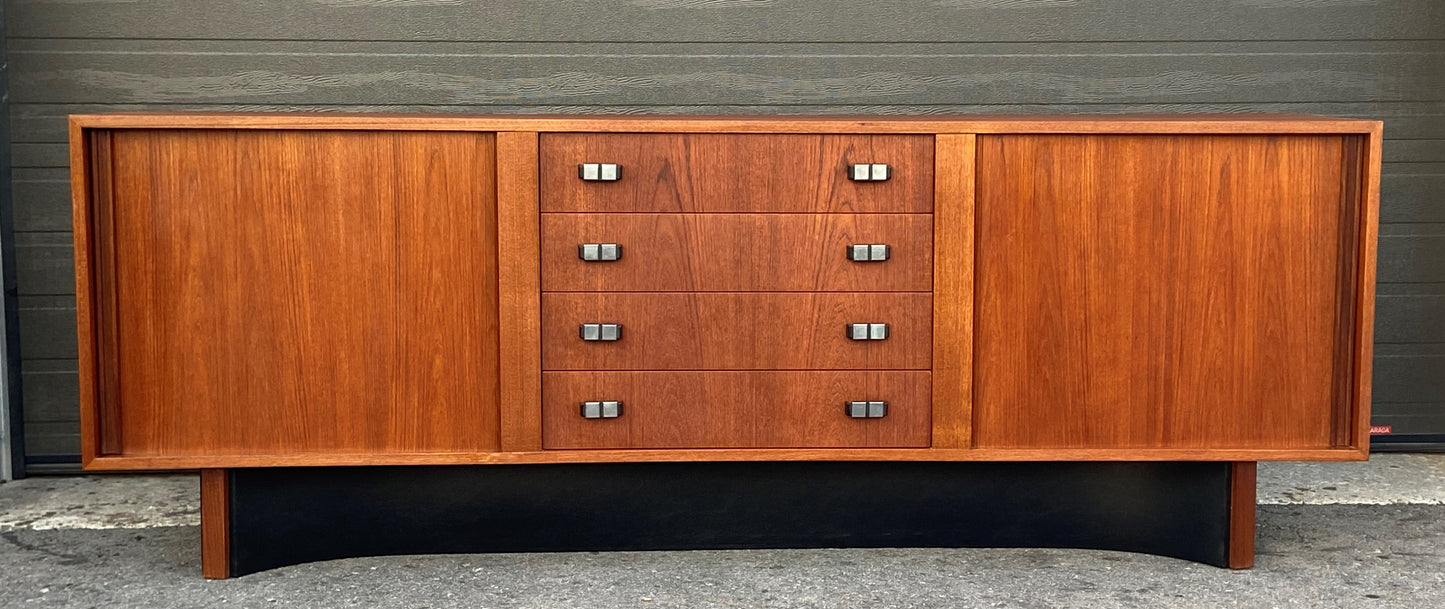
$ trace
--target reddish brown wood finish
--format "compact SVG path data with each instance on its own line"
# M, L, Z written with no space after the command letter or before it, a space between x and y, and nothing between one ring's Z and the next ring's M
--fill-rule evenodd
M100 344L99 377L118 376L119 390L102 392L100 410L119 409L122 456L370 452L481 451L497 447L496 266L494 184L488 168L493 161L493 138L485 133L126 131L112 134L113 275L108 262L97 267L99 308L115 308L114 338L101 331Z
M615 134L569 133L541 135L542 208L544 212L665 212L926 213L932 211L933 164L931 136L882 135L856 135ZM887 163L893 169L889 180L881 182L854 182L848 179L847 166L856 163ZM622 167L621 179L615 182L585 182L578 177L578 165L585 163L615 163Z
M78 312L80 333L83 457L88 470L263 466L347 465L347 464L424 464L424 463L562 463L595 461L695 461L695 460L1360 460L1367 452L1375 248L1378 218L1380 122L1294 116L1089 116L1089 117L493 117L478 116L394 116L394 115L192 113L192 114L121 114L71 117ZM922 233L910 229L902 232L913 236L926 256L938 247L937 260L925 260L921 265L909 260L900 266L895 243L895 265L878 277L863 277L856 285L827 265L844 263L841 241L827 246L836 249L836 262L809 262L809 256L800 255L763 274L774 273L774 276L740 278L743 272L727 268L750 268L753 262L748 256L719 262L697 262L717 253L719 242L731 245L736 235L716 234L711 227L702 234L685 232L670 238L673 244L685 244L666 251L666 268L633 269L620 274L623 283L636 282L625 290L736 291L736 290L825 291L866 291L899 276L913 277L897 285L880 288L886 291L935 291L934 370L940 374L932 383L935 410L932 448L748 448L542 451L540 292L543 267L538 261L550 251L540 242L538 132L596 131L617 133L649 132L690 134L690 133L792 133L821 135L818 142L838 133L937 135L935 156L940 169L931 182L935 190L934 219L926 215L869 214L868 218L905 218L934 225ZM1327 437L1324 442L1237 441L1239 436L1225 437L1221 442L1159 445L1156 442L1100 445L1096 440L1111 434L1088 427L1088 443L1031 446L983 446L970 449L970 435L986 433L972 423L983 424L986 414L977 406L970 413L968 404L987 390L980 386L969 388L970 377L948 373L951 367L967 369L970 361L987 367L981 344L976 354L969 347L968 332L976 329L982 334L987 313L983 286L985 260L978 260L979 303L972 302L972 296L962 296L964 285L972 285L971 235L955 228L973 225L972 175L944 169L970 166L975 152L965 142L975 140L970 133L1036 134L1160 134L1133 140L1237 142L1220 147L1225 152L1238 142L1264 139L1250 136L1265 133L1286 134L1288 140L1340 140L1340 153L1333 162L1340 169L1337 182L1324 186L1320 168L1330 162L1314 163L1301 174L1296 164L1262 164L1281 183L1313 178L1320 184L1320 190L1334 189L1338 200L1331 200L1334 215L1309 207L1306 211L1286 205L1295 212L1325 223L1332 219L1338 232L1335 244L1324 244L1325 251L1314 251L1319 258L1333 260L1332 323L1326 333L1311 333L1314 341L1349 342L1349 351L1331 351L1328 360L1332 375L1325 385L1328 396L1320 410L1299 410L1267 418L1267 408L1258 401L1255 409L1240 401L1222 401L1209 412L1198 406L1189 417L1169 419L1172 429L1183 428L1183 435L1200 433L1220 419L1226 434L1240 434L1251 422L1230 422L1224 418L1240 413L1266 420L1269 429L1290 428L1295 422L1317 423L1317 418L1327 422L1298 433L1312 438ZM223 403L229 410L216 415L187 420L192 437L183 441L205 446L195 452L173 450L177 445L163 445L145 432L140 435L145 452L133 452L129 430L151 416L121 400L121 391L139 391L125 366L135 364L135 355L126 356L118 338L123 330L117 322L138 312L123 305L133 296L124 283L114 282L132 260L117 254L124 253L126 239L134 240L138 234L115 223L125 217L102 217L119 209L123 216L134 211L135 204L121 200L129 195L111 187L115 179L111 169L129 167L134 175L150 174L176 176L178 159L193 158L175 150L141 156L142 161L116 157L117 149L111 144L116 138L136 141L151 137L167 137L180 152L217 145L215 129L243 130L230 136L238 141L248 137L278 138L267 131L289 130L289 137L316 137L322 139L354 136L369 141L398 137L490 139L486 133L445 133L446 131L510 131L496 136L503 167L494 175L487 168L491 157L445 155L439 173L427 170L426 176L464 172L486 183L478 185L481 198L476 200L483 210L490 208L490 182L494 177L500 209L496 220L505 234L499 244L493 234L467 246L468 252L491 267L488 251L503 267L494 280L479 281L475 303L485 313L495 299L501 300L496 311L505 320L497 342L500 352L507 357L489 367L483 364L483 376L501 366L502 412L487 404L477 413L482 431L480 444L447 448L391 444L380 451L368 442L336 443L325 449L313 442L319 438L323 443L348 434L372 434L376 429L359 423L377 418L368 410L322 411L312 421L291 425L297 418L288 415L278 403L263 404L253 411L237 407L242 401L239 397ZM247 215L236 209L234 189L214 188L235 234L255 245L245 251L247 255L264 255L266 251L303 252L310 241L282 227L281 250L260 247L271 243L255 243L257 232L242 230L241 222L255 222L259 216ZM1134 227L1112 235L1098 227L1119 219L1108 214L1111 208L1102 205L1084 227L1096 236L1093 246L1110 246L1113 242L1103 238L1145 234L1145 229L1136 225L1157 218L1143 213L1150 201L1137 199L1133 219L1116 226ZM334 161L312 172L329 173L327 179L346 180L338 189L373 192L385 171L361 171L359 182L348 173L365 162ZM356 337L357 322L341 318L318 322L316 318L288 317L302 326L333 333L340 342L365 340ZM351 262L334 265L338 276L354 278L348 285L379 284L385 277L401 277L402 273L368 278L365 272L355 271L368 256L375 260L377 254L366 252ZM1078 305L1096 313L1105 309L1097 299L1116 296L1108 290L1089 291L1093 300L1070 303L1073 308L1062 305L1044 307L1059 317L1038 319L1065 319L1080 314ZM613 290L618 281L613 277L592 277L594 270L571 271L581 287L566 287L566 290ZM1156 367L1153 376L1134 375L1140 390L1158 398L1161 374L1191 373L1191 368ZM1254 371L1278 370L1270 367L1301 352L1286 340L1274 357L1244 358ZM1247 162L1230 165L1232 180L1216 180L1208 186L1222 193L1237 190L1239 170L1260 167L1259 158L1245 154ZM814 237L805 236L816 227L803 225L803 231L796 230L799 225L785 226L787 234L780 244L789 256ZM346 368L347 358L307 358L302 373L324 372L329 365L338 375L353 368ZM1082 181L1069 181L1058 172L1059 163L1043 163L1037 188L1048 188L1053 182L1084 186ZM1270 339L1300 337L1304 333L1297 324L1254 327L1254 332L1267 334ZM1040 365L1034 381L1045 386L1073 373L1074 368ZM1173 253L1177 258L1137 258L1151 264L1159 260L1177 266L1186 256L1200 253L1223 256L1222 250L1178 247ZM197 189L201 177L236 179L236 174L198 162L192 175L198 180L186 183ZM269 179L264 186L253 186L249 192L284 192L310 186ZM1102 370L1115 376L1106 378L1096 375L1091 382L1118 389L1119 369L1134 370L1127 366L1092 367L1091 370ZM191 240L175 239L176 229L185 228L182 222L163 240L158 233L153 239L156 247L178 250ZM279 284L304 287L306 269L282 269ZM215 205L172 206L170 210L180 220L215 209ZM277 163L301 172L310 162L293 153L279 153ZM1206 328L1233 327L1195 325L1196 334L1183 333L1179 324L1170 327L1179 341L1202 340ZM566 237L568 242L560 255L567 263L582 264L576 259L575 243L582 241L580 232ZM1200 146L1182 148L1168 156L1170 163L1185 168L1193 163L1182 160L1185 154L1197 154ZM752 187L712 181L708 192L751 192ZM1199 235L1178 223L1168 232L1168 242ZM261 440L253 444L252 437L236 437L245 431L258 429L245 416L267 417L255 437ZM988 222L987 211L1006 213L980 197L978 225ZM272 325L247 336L281 336L275 322L279 317L259 319ZM326 438L284 437L285 430L317 430ZM193 267L180 265L179 258L173 258L169 269L152 266L152 270L181 277L176 271ZM176 345L151 350L150 358L173 357L164 349L175 349L182 329L172 332ZM767 223L766 215L704 214L706 217L732 217ZM684 226L698 217L671 213L668 226ZM442 415L436 425L457 423L465 426L467 415ZM999 241L978 240L980 257L995 251ZM1122 437L1136 438L1137 420L1122 420L1118 425L1129 429ZM672 287L652 287L650 275L661 272ZM1044 415L1066 413L1061 417L1079 425L1069 408L1052 408ZM1256 283L1260 294L1277 294L1278 283ZM1243 226L1240 236L1265 225L1269 230L1287 230L1271 223ZM197 327L193 318L184 331L196 335L211 333L208 327ZM1121 170L1117 183L1135 179L1144 182L1147 177ZM1203 373L1219 369L1202 370L1205 366L1196 366L1194 389L1201 391ZM437 199L450 202L466 196L464 187ZM221 367L211 367L196 377L210 383ZM449 294L468 294L470 288L455 290L460 284L448 278ZM397 323L403 320L403 307L394 301L395 315L387 323ZM1226 366L1237 353L1222 354L1212 365ZM778 277L798 283L757 287ZM1200 174L1213 172L1215 178L1223 175L1221 166L1203 167ZM711 194L700 198L689 192L686 201L717 201ZM225 153L204 159L225 163L235 159ZM285 344L317 350L317 345L293 340ZM987 143L993 136L979 138L980 154L987 154ZM261 378L261 388L276 388L276 379ZM450 266L464 274L475 270L464 263ZM357 211L365 205L334 208L357 212L348 218L365 215ZM233 346L228 353L240 352L234 340L210 343ZM289 384L296 395L308 390L293 380ZM1133 350L1128 356L1148 364L1150 359ZM364 227L361 232L387 238L374 227ZM636 261L630 248L619 267ZM371 217L383 219L385 209L371 208ZM696 274L704 277L700 288L687 277ZM179 408L175 402L149 402L166 408ZM221 296L234 297L249 290L233 289ZM656 226L637 228L637 235L647 235ZM155 433L185 433L173 424L170 432L160 428ZM253 185L261 175L254 171L245 177ZM1289 188L1273 185L1269 193L1280 194ZM787 218L829 218L828 216L784 215ZM358 305L340 312L373 311ZM1190 190L1180 183L1169 186L1180 193ZM1206 133L1245 137L1203 138ZM1068 278L1068 271L1039 277ZM1025 251L1025 260L1038 258L1039 252ZM474 350L472 354L487 358L489 349ZM1206 284L1218 296L1221 283ZM850 222L860 222L850 215L833 216ZM1023 334L1011 337L1016 344L1025 342ZM1125 361L1116 351L1108 361ZM272 365L280 358L260 361L259 365ZM177 286L196 282L192 279L177 280ZM1081 397L1098 400L1098 391ZM698 240L712 234L714 239L703 244ZM603 221L623 215L598 215ZM1165 419L1152 419L1151 424L1164 425ZM631 214L635 218L650 218L651 214ZM177 375L176 369L162 370L163 374ZM1212 143L1207 152L1218 159ZM259 279L259 285L281 289ZM161 389L176 392L179 384ZM1351 221L1356 238L1350 243ZM192 260L198 265L208 261L197 257ZM392 239L404 241L407 231ZM598 242L606 239L588 237L585 241ZM1169 209L1166 205L1147 208L1153 210ZM1274 265L1244 270L1274 269ZM460 375L441 373L448 380ZM1139 267L1146 277L1149 265ZM1103 342L1118 345L1121 338ZM498 448L515 452L487 452ZM1310 362L1324 361L1311 354ZM1009 207L1017 206L1017 201L1004 202ZM1178 399L1179 392L1170 393L1170 399ZM208 427L221 433L203 433ZM212 439L218 439L222 444L211 446ZM420 134L416 130L442 133ZM557 218L578 214L556 214ZM1215 332L1212 336L1234 336ZM1158 341L1140 346L1150 348ZM426 408L407 406L421 412ZM195 137L197 142L180 142ZM1048 416L1037 420L1050 423ZM1302 138L1300 134L1321 134ZM1011 239L1023 233L1009 233ZM1068 341L1059 344L1072 349ZM1175 358L1174 364L1188 363ZM1161 315L1168 307L1158 307ZM1316 276L1312 267L1308 277ZM1047 287L1052 290L1069 286Z
M928 291L932 289L932 252L931 215L918 214L542 214L542 288L548 291ZM585 262L578 258L577 245L585 243L618 243L624 247L621 259L614 262ZM889 244L892 249L890 260L878 262L853 262L845 255L850 244Z
M624 462L771 461L1207 461L1213 462L1239 460L1344 462L1362 460L1359 451L1330 448L1302 449L1147 449L1090 448L1082 449L1031 449L839 448L762 448L708 449L619 449L518 452L420 453L329 453L213 456L97 457L88 468L122 471L197 468L225 464L231 467L291 467L295 466L525 464Z
M1382 123L1372 121L1370 132L1363 143L1364 151L1359 156L1361 183L1358 187L1358 194L1346 193L1345 201L1359 201L1360 232L1355 250L1358 263L1355 267L1357 291L1352 296L1355 302L1353 358L1351 419L1349 423L1353 429L1351 444L1358 452L1358 457L1363 460L1368 458L1370 442L1374 315L1376 286L1376 264L1379 218L1380 175L1382 160ZM1347 138L1346 143L1357 140L1357 138Z
M500 430L499 451L533 451L541 449L541 392L539 215L537 151L539 138L536 133L503 132L496 135L497 142L498 270L500 371Z
M863 369L930 369L931 356L931 296L926 293L549 293L543 295L543 369L552 370ZM590 342L579 338L579 326L584 323L618 323L624 325L622 341ZM849 323L889 323L890 337L876 341L852 341L844 331Z
M225 579L230 577L229 498L229 472L225 469L204 469L200 471L201 490L200 497L202 552L202 573L206 579Z
M937 137L934 229L933 358L932 447L946 449L967 448L972 445L972 361L974 298L973 290L974 168L976 153L976 135L943 134Z
M1316 133L1323 134L1370 133L1379 128L1379 121L1293 114L1139 114L1029 115L801 116L715 116L681 115L628 116L608 115L501 115L349 113L142 112L71 116L72 123L83 128L315 129L344 130L473 131L655 133L800 133L823 134L864 133L944 134L1053 133L1154 134L1207 134Z
M1228 552L1228 566L1232 569L1247 569L1253 567L1255 559L1257 462L1232 462L1230 477L1230 506Z
M889 371L855 372L821 371L797 372L760 371L756 372L544 372L544 447L550 449L802 447L926 447L929 442L929 373L924 371ZM580 402L594 400L623 400L625 413L617 419L583 419L579 412ZM844 403L851 400L888 400L888 416L877 419L854 419L847 416Z
M1336 446L1336 413L1350 402L1333 391L1337 376L1354 373L1335 353L1354 348L1336 329L1343 323L1339 295L1355 293L1354 277L1340 272L1339 250L1356 251L1351 229L1340 227L1343 138L1290 136L990 136L979 138L975 432L978 447L1087 448L1322 448Z

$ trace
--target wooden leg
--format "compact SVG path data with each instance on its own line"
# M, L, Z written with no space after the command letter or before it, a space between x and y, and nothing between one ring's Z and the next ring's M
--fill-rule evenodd
M225 469L203 469L201 473L202 567L203 576L208 579L225 579L230 577L229 520L229 472Z
M1256 509L1256 484L1257 462L1234 462L1231 467L1230 486L1230 510L1228 560L1230 569L1248 569L1254 567L1255 549Z

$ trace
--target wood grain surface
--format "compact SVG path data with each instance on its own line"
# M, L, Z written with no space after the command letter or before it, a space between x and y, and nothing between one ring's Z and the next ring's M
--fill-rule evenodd
M226 579L230 577L230 498L229 471L225 469L203 469L200 473L200 493L202 574L207 579Z
M549 293L542 295L542 363L544 370L709 370L732 369L930 369L932 345L931 295L922 293ZM618 323L624 325L622 339L615 342L591 342L580 339L577 327L585 323ZM853 341L844 332L849 323L889 323L889 338L875 341Z
M1231 462L1230 473L1230 494L1228 552L1228 568L1233 569L1249 569L1255 565L1255 550L1257 499L1257 463L1252 461Z
M547 212L683 212L924 213L932 211L933 139L925 135L677 134L635 133L631 134L551 133L541 135L542 211ZM615 163L622 167L621 179L614 182L589 182L579 179L577 166L584 163ZM887 163L892 171L888 180L880 182L854 182L848 178L849 165Z
M492 135L463 133L154 131L113 133L114 275L98 275L102 306L112 284L116 298L116 357L96 361L102 372L118 367L119 391L101 395L121 412L121 455L189 455L254 453L476 451L497 447L496 279L494 181L490 168L494 155Z
M929 375L927 371L891 371L729 372L544 372L544 447L550 449L649 448L836 447L926 447L929 442ZM624 414L616 419L583 419L579 413L579 403L592 400L623 400ZM860 400L888 400L888 416L876 419L852 419L845 414L845 402Z
M938 448L967 448L972 446L974 279L974 237L976 136L969 134L942 134L937 137L934 229L933 348L932 446Z
M542 214L542 289L552 291L926 291L932 290L932 216L922 214ZM619 261L602 263L581 261L576 248L581 243L619 243L624 251ZM846 256L850 244L887 244L892 248L889 261L855 263Z
M748 448L726 449L703 448L699 449L637 449L547 450L531 452L407 453L328 453L268 455L128 457L98 457L86 467L93 470L134 471L207 467L278 467L380 465L462 465L653 462L816 461L1130 461L1302 461L1347 462L1364 461L1368 456L1354 449L1180 449L1158 448L1011 449L863 448Z
M540 297L537 134L525 132L501 132L496 135L497 148L496 163L498 230L497 245L499 309L498 343L502 356L499 361L499 450L508 451L540 450L541 446L541 396Z
M1337 351L1355 349L1336 328L1354 322L1342 313L1341 294L1353 294L1355 277L1340 272L1340 250L1356 251L1351 230L1341 226L1343 137L988 136L979 138L976 279L975 436L978 447L1083 448L1087 447L1316 448L1339 446L1333 427L1351 400L1335 391L1337 375L1354 375L1352 358L1336 358Z
M638 116L558 114L498 115L456 113L336 112L250 112L246 111L210 112L201 110L162 112L109 112L101 114L69 114L67 119L86 129L127 129L148 128L379 130L434 131L483 131L633 133L871 134L1008 133L1220 134L1283 133L1370 133L1379 121L1290 113L1218 113L1014 114L926 115L897 113L883 116L821 115L728 116L672 113Z

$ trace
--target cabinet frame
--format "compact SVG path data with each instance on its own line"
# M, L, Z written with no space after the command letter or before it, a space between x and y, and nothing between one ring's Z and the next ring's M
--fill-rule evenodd
M1111 460L1154 461L1360 460L1367 458L1382 125L1379 121L1288 115L1023 116L974 117L547 117L354 114L125 113L70 117L83 464L88 470L126 470L320 465L449 464L674 461L817 460L979 461ZM108 132L129 129L452 131L496 133L497 244L499 311L500 388L497 451L456 453L311 453L192 456L123 456L123 439L115 435L114 370L101 364L113 355L113 327L98 280L114 262L105 230L110 213L107 184L94 178L110 163ZM551 132L682 133L893 133L935 135L933 398L932 447L916 449L845 449L541 450L540 265L539 239L538 134ZM1346 172L1357 237L1354 252L1341 252L1352 263L1354 323L1349 336L1351 367L1350 408L1335 421L1337 447L1302 449L972 449L973 216L976 134L1067 134L1318 134L1347 136Z

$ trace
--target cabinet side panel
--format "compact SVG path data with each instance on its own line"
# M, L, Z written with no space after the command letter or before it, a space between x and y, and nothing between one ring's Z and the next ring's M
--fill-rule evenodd
M495 448L496 358L484 345L495 336L495 265L487 247L495 238L492 139L487 135L462 133L158 131L117 131L114 146L118 314L116 327L125 456L325 453L330 452L466 452Z
M1334 445L1337 330L1340 318L1340 248L1354 248L1341 224L1342 137L1335 136L993 136L979 138L977 432L980 447L1261 448L1326 448Z

